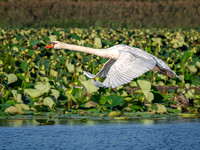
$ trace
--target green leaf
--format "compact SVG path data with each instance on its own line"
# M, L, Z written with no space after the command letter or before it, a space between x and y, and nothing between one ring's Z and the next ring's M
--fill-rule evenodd
M148 96L147 98L148 102L152 102L154 99L154 95L151 91L150 93L149 91Z
M78 59L83 59L83 55L82 57L81 53L77 52L76 55Z
M129 85L132 87L137 87L137 83L135 81L131 81Z
M39 43L41 42L37 40L32 40L31 42L30 40L30 45L33 46L38 44Z
M189 46L185 43L184 39L185 41L184 36L184 35L179 33L178 31L176 34L176 36L173 40L172 38L173 47L176 48L181 47L185 45L185 46Z
M15 106L19 114L23 114L22 107L20 104L16 104Z
M151 88L151 83L148 81L142 80L138 80L138 83L142 91L146 98L149 102L153 102L152 101L154 98L154 96L152 92L150 92Z
M18 79L16 75L14 74L9 74L8 77L8 84L10 84L16 82Z
M200 68L200 61L197 61L196 64L197 67ZM0 62L0 64L1 64L1 63Z
M65 64L69 72L73 72L71 73L75 72L75 68L73 64L66 62Z
M11 106L5 110L5 112L10 113L17 114L18 112L17 108L15 106Z
M36 88L34 89L40 90L41 93L48 93L50 90L50 86L47 84L39 83L41 84L38 84L34 86Z
M107 101L107 97L101 97L99 101L100 104L105 105Z
M122 105L124 102L124 98L117 95L109 95L111 96L107 96L107 99L111 101L112 101L112 105L111 103L112 107L121 106L122 106Z
M181 59L182 63L184 63L189 60L187 59L192 56L192 52L190 51L186 51L182 60Z
M113 117L118 117L122 115L122 113L118 111L113 111L109 113L108 116Z
M102 48L102 43L100 38L95 38L94 43L94 47L97 48Z
M31 50L30 50L26 53L30 56L34 55L35 51Z
M50 71L50 75L54 77L57 77L58 76L58 72L52 69Z
M78 40L77 43L78 45L83 46L84 46L85 42L84 40Z
M0 65L3 65L3 61L1 59L0 61Z
M17 103L22 104L23 104L22 97L22 95L20 94L16 94L15 99Z
M44 93L40 90L36 89L26 89L23 91L32 97L32 98L36 98L42 96L43 94Z
M24 72L28 71L29 64L25 63L27 62L21 61L20 62L20 67Z
M160 38L152 38L152 42L153 41L159 45L163 44L162 43L161 40L163 39Z
M128 95L126 91L123 91L121 95L119 96L123 97L127 97Z
M96 107L98 104L92 101L87 101L89 102L85 103L85 108L89 108Z
M54 30L52 33L57 36L59 37L61 34L60 35L59 31Z
M57 36L55 35L50 35L49 38L51 42L56 41L57 40Z
M81 81L81 85L82 83L86 89L87 89L88 93L92 93L97 92L99 88L94 85L91 81L92 80L88 80L86 81Z
M7 104L15 105L17 103L13 100L8 100L4 103Z
M77 40L81 40L81 39L76 33L72 33L71 36L72 38Z
M65 94L66 94L68 98L70 98L75 102L77 103L77 101L75 97L68 91L66 91Z
M11 90L11 92L15 98L16 93L17 95L17 90Z
M6 110L8 108L15 103L9 102L10 101L9 99L8 103L2 104L0 104L0 107L2 111ZM6 102L7 102L7 101L6 100Z
M192 98L196 97L195 96L195 90L193 89L191 89L186 92L188 93L185 93L185 95L187 99Z
M190 71L194 73L197 72L197 67L196 69L195 65L190 65L189 68Z
M29 111L30 109L30 107L28 105L24 104L20 104L20 105L22 108L22 110Z
M134 111L143 111L143 108L141 106L137 105L134 105L130 108Z
M22 95L17 93L17 90L11 90L11 92L13 95L16 102L20 104L23 104L22 97Z
M52 95L56 98L54 99L58 99L59 95L60 97L60 92L59 91L55 89L51 89Z
M49 106L51 109L53 107L54 103L53 99L50 97L46 97L45 99L44 97L43 104Z
M148 81L143 80L139 80L137 81L139 85L142 90L143 91L147 91L148 93L151 89L151 83Z
M78 78L80 82L81 82L86 80L86 76L82 74L78 77Z
M167 110L165 106L160 104L157 104L157 113L164 114L162 113L167 113Z

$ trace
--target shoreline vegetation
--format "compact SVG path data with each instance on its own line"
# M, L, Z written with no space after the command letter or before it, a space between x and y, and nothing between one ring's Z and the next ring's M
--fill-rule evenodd
M41 1L37 0L0 0L0 115L0 119L21 119L38 116L43 116L49 118L60 117L75 119L74 116L83 121L91 120L91 117L105 119L123 119L128 120L132 118L167 118L181 116L199 118L200 106L200 61L199 57L200 53L200 1L192 0L134 0L118 1L110 0L106 1L90 0L45 0ZM170 67L174 71L183 79L183 82L177 79L169 79L168 77L156 72L148 72L129 83L114 89L96 88L90 80L83 75L83 70L96 74L98 71L107 60L96 56L78 52L73 52L66 50L44 49L50 42L57 40L71 44L97 48L107 48L119 44L123 44L140 48L152 54L166 62ZM102 81L102 77L97 80Z
M199 29L200 21L200 1L192 0L145 0L147 1L139 0L134 0L118 1L110 0L106 1L90 0L45 0L41 1L37 0L0 0L0 27L36 27L34 28L43 27L47 28L56 27L60 27L65 28L70 27L89 28L87 27L125 28L168 28Z
M125 29L93 28L88 29L76 28L55 28L49 29L45 28L39 29L32 28L24 29L6 29L0 28L0 86L0 115L6 118L13 115L25 115L38 116L46 114L50 117L75 114L88 118L88 115L97 116L121 117L118 119L129 119L131 116L124 115L129 113L133 115L137 112L145 114L140 116L145 117L146 112L153 117L158 115L165 116L163 115L172 116L184 113L193 117L198 117L200 110L200 76L200 61L199 57L200 49L199 32L195 30L185 31L172 31L165 29ZM83 74L83 70L96 74L98 71L107 60L100 57L83 53L65 50L45 49L45 45L49 45L50 41L55 41L58 40L68 43L90 47L99 48L107 48L117 44L124 44L140 48L156 56L166 62L183 80L182 82L176 78L171 79L161 74L154 72L148 72L127 84L114 89L98 88L93 85L91 81ZM97 79L101 82L103 78Z

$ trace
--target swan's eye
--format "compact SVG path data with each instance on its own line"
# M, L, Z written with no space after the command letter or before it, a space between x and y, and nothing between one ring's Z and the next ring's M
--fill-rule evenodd
M52 42L53 45L58 44L56 42Z

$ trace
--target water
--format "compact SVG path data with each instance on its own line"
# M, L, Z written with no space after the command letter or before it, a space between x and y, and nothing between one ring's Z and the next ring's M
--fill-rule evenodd
M190 150L199 149L200 143L200 120L196 119L178 120L147 120L125 121L95 121L81 122L66 120L57 120L56 124L52 125L38 126L36 120L0 120L0 150L67 150L65 149L74 150L113 150L146 150L165 149L163 150L173 149Z

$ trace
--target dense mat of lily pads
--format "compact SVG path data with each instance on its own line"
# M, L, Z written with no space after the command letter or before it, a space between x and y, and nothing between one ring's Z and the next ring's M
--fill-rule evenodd
M108 116L120 116L124 113L129 112L149 112L161 114L166 113L177 113L188 112L198 114L200 107L200 60L199 56L200 52L200 36L199 32L195 30L183 31L181 30L173 31L166 29L115 29L107 29L103 28L93 29L94 28L87 29L71 28L65 29L61 28L47 29L43 28L39 29L12 29L0 28L0 112L3 116L10 114L37 114L41 112L52 112L58 114L72 114L77 113L83 115L95 113L106 113L110 112ZM65 50L45 49L44 46L55 40L73 44L97 48L106 48L118 44L124 44L140 48L152 54L165 61L183 80L175 79L171 79L163 75L156 72L149 72L134 80L129 84L113 89L96 88L87 77L83 74L83 70L96 74L106 61L106 59L84 53L76 52ZM104 81L100 77L99 81Z

